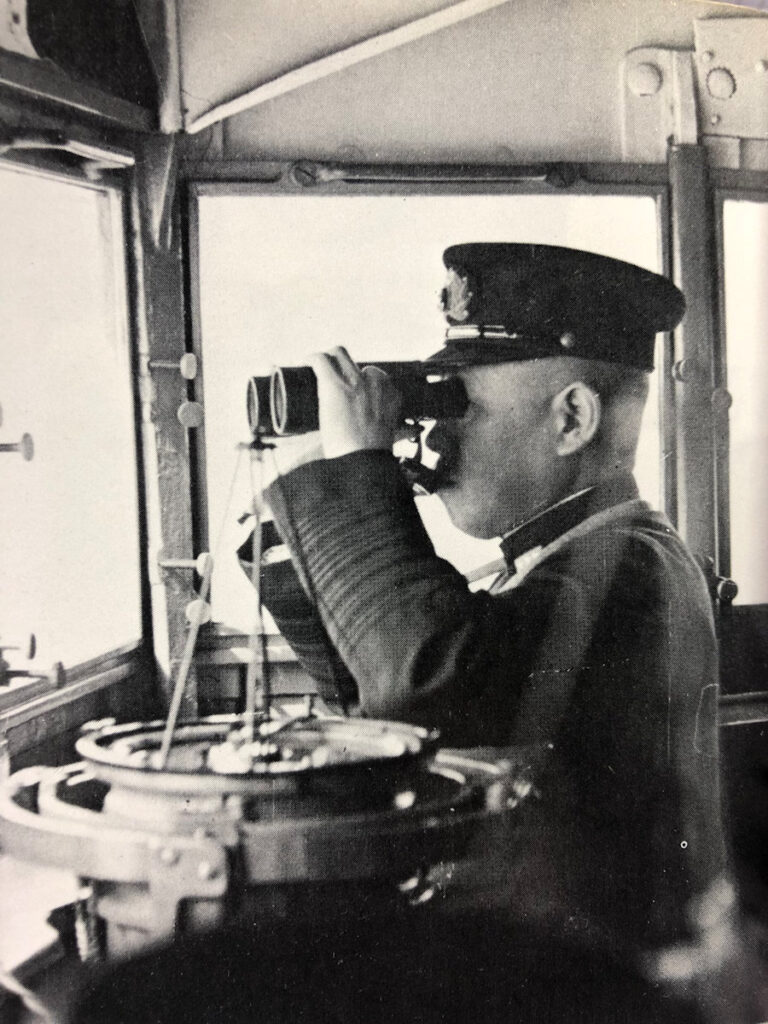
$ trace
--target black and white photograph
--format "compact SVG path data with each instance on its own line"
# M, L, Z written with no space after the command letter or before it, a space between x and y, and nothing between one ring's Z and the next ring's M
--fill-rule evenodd
M0 0L0 1023L17 1024L768 1024L768 0Z

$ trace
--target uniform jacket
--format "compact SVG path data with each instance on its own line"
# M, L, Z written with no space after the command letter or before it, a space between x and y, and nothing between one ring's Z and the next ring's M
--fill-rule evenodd
M292 561L267 567L262 581L265 603L323 693L372 716L440 728L446 746L503 746L550 740L554 743L537 784L541 797L531 805L509 852L505 897L522 922L592 945L648 950L693 934L703 903L724 866L719 801L716 717L717 657L709 596L701 573L668 521L637 498L632 477L619 477L558 506L508 537L502 546L511 568L491 592L471 592L464 577L435 553L395 460L386 452L361 452L303 466L275 482L266 495ZM512 575L515 559L528 548L540 548L524 578Z

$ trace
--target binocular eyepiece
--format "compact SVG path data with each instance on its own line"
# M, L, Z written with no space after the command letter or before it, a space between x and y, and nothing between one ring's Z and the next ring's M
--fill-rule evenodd
M247 411L250 430L253 436L284 436L306 433L319 429L317 381L311 366L276 367L270 376L252 377L249 381L247 391ZM403 420L417 420L462 417L467 405L467 398L463 383L459 378L429 380L433 373L420 362L378 362L365 364L377 366L388 374L402 398L401 413Z

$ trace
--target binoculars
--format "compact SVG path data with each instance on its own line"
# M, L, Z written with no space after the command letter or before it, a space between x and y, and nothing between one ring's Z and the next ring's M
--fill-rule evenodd
M311 366L276 367L270 376L253 377L248 381L247 396L247 409L249 426L253 436L285 436L305 433L319 429L317 381ZM462 417L467 405L467 398L463 383L458 377L430 381L435 372L420 362L373 362L362 364L376 366L387 373L402 399L401 412L403 421Z

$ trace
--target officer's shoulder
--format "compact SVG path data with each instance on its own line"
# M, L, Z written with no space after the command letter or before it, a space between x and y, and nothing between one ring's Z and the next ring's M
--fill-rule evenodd
M577 533L559 548L550 560L549 571L585 580L588 585L599 585L603 587L613 579L618 583L632 576L638 588L645 590L672 575L696 571L695 563L677 533L661 517L627 518L601 524L592 529Z

